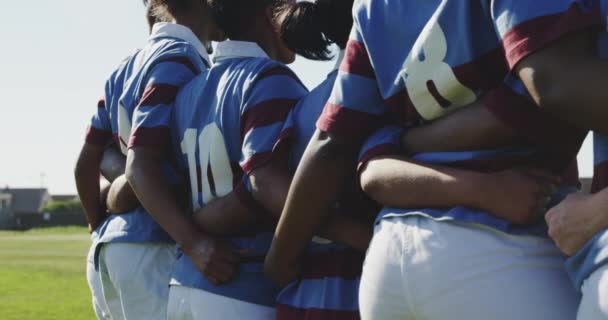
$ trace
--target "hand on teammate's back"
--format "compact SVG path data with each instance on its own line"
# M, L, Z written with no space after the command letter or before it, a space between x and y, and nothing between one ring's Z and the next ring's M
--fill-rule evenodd
M599 197L580 193L575 193L568 196L558 205L549 210L545 218L549 227L549 234L561 251L570 257L581 249L585 243L595 236L595 234L605 228L606 224L602 219L603 215L602 209L605 207L595 201Z
M185 252L192 260L197 269L214 285L219 285L230 281L238 271L241 259L245 254L243 250L238 250L228 241L220 238L204 237L193 244L189 249L183 248Z
M523 225L529 224L537 222L541 219L552 196L556 191L556 186L559 182L559 178L553 176L547 173L541 171L530 169L512 169L491 174L494 178L495 182L490 186L489 190L485 190L486 195L480 197L480 208L487 210L496 216L516 224Z

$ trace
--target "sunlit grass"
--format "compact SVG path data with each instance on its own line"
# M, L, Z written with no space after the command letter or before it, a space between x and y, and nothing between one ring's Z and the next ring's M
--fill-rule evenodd
M63 227L59 228L39 229L24 232L0 231L0 319L4 320L53 319L95 319L92 312L90 294L86 283L85 260L90 243L89 236L85 228L79 227Z

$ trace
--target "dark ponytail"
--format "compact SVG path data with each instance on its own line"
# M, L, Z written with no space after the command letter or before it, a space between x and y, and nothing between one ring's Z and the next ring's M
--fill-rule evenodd
M314 2L305 1L284 7L282 14L281 38L289 48L298 54L312 60L327 60L331 59L331 52L328 46L332 43L336 43L341 49L345 48L353 24L352 13L353 0L318 0Z

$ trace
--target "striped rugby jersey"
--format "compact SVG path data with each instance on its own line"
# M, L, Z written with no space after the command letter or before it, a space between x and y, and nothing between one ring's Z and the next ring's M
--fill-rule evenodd
M307 90L289 68L278 62L271 60L255 42L226 41L218 44L215 57L215 63L211 69L197 77L182 90L177 97L174 121L171 126L179 167L189 176L193 208L199 208L214 199L232 192L248 193L242 181L247 181L246 176L270 160L274 150L290 136L289 114L298 101L307 94ZM220 286L215 286L199 273L188 256L183 255L178 259L171 284L185 286L252 303L269 306L275 306L276 287L263 273L263 261L272 239L272 232L260 226L260 231L248 236L230 238L236 248L247 250L247 255L240 266L239 272L230 283Z
M571 0L475 0L471 1L449 0L413 1L394 0L382 1L360 0L354 6L355 23L347 49L346 56L329 100L317 124L318 128L342 140L361 141L379 127L391 122L401 126L414 126L434 120L480 99L495 115L522 135L524 144L541 144L531 152L524 153L513 159L508 156L475 163L471 168L485 171L507 168L514 165L541 165L561 175L571 165L586 133L543 114L536 108L518 80L508 78L510 71L522 58L543 48L568 32L599 24L596 8L585 1ZM576 183L576 173L570 170L570 182Z
M113 137L122 152L126 155L132 128L136 134L132 141L137 145L146 145L146 142L156 142L163 139L162 134L163 130L155 126L170 116L171 100L175 98L175 92L189 80L206 68L207 54L203 45L189 28L180 25L168 23L158 23L154 26L147 46L123 62L106 83L105 98L99 105L91 123L87 138L87 142L103 145L108 143ZM170 243L174 241L169 236L141 205L140 206L130 212L111 216L102 224L103 233L99 242L157 242ZM180 182L173 168L167 162L163 168L173 183Z
M566 268L575 287L580 290L585 280L596 270L608 263L608 229L597 234L583 246L583 248L567 261ZM594 173L592 185L592 193L596 193L608 187L608 137L594 132ZM604 32L601 36L599 42L600 56L608 58L608 32ZM602 1L602 13L605 18L608 14L608 1Z
M277 320L316 319L359 319L358 290L364 254L346 246L319 239L308 247L303 258L302 273L299 280L292 283L282 290L277 297ZM292 112L293 134L293 140L290 153L290 169L295 172L308 143L315 131L315 123L322 111L324 105L329 97L334 82L337 76L337 66L324 81L301 100ZM351 206L345 206L345 212L352 215L354 211L363 212L358 198L350 192L342 196ZM343 51L338 58L338 63L342 61ZM347 211L353 208L357 210Z

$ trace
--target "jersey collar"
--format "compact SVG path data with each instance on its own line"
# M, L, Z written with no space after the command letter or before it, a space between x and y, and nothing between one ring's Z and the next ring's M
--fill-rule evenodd
M221 42L217 45L214 57L214 63L225 59L234 58L256 57L257 58L269 58L267 54L254 42L239 41L229 40Z
M185 26L179 24L164 22L159 23L155 23L152 30L149 40L154 40L159 38L168 37L177 38L187 42L196 48L196 49L205 62L209 65L211 65L209 56L206 49L204 45L192 31L191 29Z

